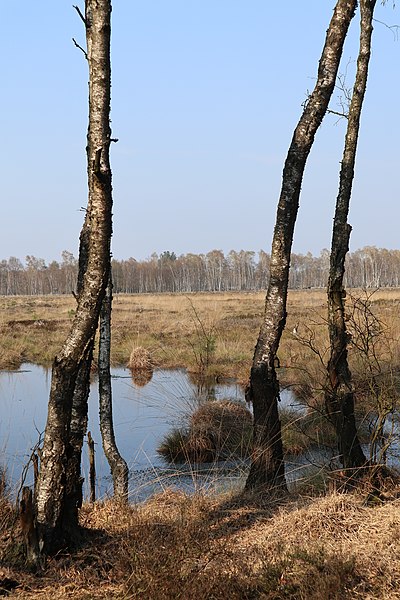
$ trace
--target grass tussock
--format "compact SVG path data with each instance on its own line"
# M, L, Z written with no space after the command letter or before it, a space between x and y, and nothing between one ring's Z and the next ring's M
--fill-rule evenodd
M141 346L135 346L132 350L127 366L134 371L152 371L154 368L154 362L152 358L151 353L145 348Z
M249 456L250 449L252 426L252 416L249 410L241 404L227 400L222 401L208 401L195 410L189 418L188 428L174 429L166 436L158 448L158 453L171 463L208 463L220 460L233 460Z
M86 527L88 544L72 555L66 554L48 560L43 572L34 576L2 556L0 579L18 583L12 597L48 600L103 598L165 600L271 599L330 600L371 598L385 600L400 598L400 505L396 499L374 507L366 506L362 495L334 493L317 499L301 497L277 501L268 500L263 496L188 497L180 493L168 491L137 507L123 507L112 502L85 505L81 511L81 522ZM10 530L2 532L2 545L5 535L10 535Z

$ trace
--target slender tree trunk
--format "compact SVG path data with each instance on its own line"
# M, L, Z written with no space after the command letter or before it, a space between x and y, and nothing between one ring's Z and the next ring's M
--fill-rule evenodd
M94 342L93 337L88 344L83 360L80 366L76 380L73 398L70 426L68 456L66 471L66 491L63 529L67 531L72 523L71 538L74 533L74 526L78 521L78 510L81 508L83 499L83 485L84 479L81 474L81 463L83 442L87 430L88 418L88 401L90 390L90 377L93 354Z
M90 378L94 347L94 337L93 335L86 348L84 358L79 368L74 391L71 415L69 444L66 481L67 480L64 522L63 529L68 529L70 523L76 524L78 520L78 511L82 504L83 498L83 485L84 479L81 474L81 464L83 441L87 430L88 418L88 400L90 392ZM89 197L84 223L81 230L80 238L77 284L77 298L81 295L88 266L90 246L91 226L91 198Z
M335 428L338 440L339 451L343 465L346 469L354 469L367 463L358 438L354 412L354 391L348 361L347 345L348 341L345 319L345 293L343 285L343 279L345 271L345 259L348 252L351 227L347 222L352 188L362 106L366 90L371 49L372 22L375 5L375 0L360 0L361 25L360 30L360 44L356 77L349 112L343 157L341 165L339 189L336 204L332 238L328 292L328 318L331 354L328 364L329 385L325 397L327 412Z
M284 168L282 186L278 207L272 246L270 268L270 279L266 298L264 318L256 345L247 393L247 398L252 401L254 414L254 431L252 461L246 487L250 489L262 486L269 489L277 487L285 488L285 481L281 430L278 412L279 386L276 370L277 351L286 320L286 308L290 257L294 228L298 210L301 185L306 162L317 131L326 112L334 87L346 35L357 4L355 0L338 0L328 30L319 66L317 81L294 133Z
M91 431L88 431L88 439L89 461L89 472L90 494L90 502L94 503L96 500L96 479L95 456L95 443L91 435Z
M110 366L111 324L112 296L112 291L111 270L110 276L100 315L100 329L98 362L99 374L100 427L102 438L103 449L109 463L113 480L114 492L114 497L120 500L127 501L128 497L128 477L129 471L126 463L120 454L116 444L113 424L112 405L112 392Z
M110 30L111 0L86 0L84 20L87 40L87 56L89 67L89 121L87 155L88 159L88 181L89 189L88 216L89 221L87 266L84 273L75 316L68 336L61 350L54 359L48 413L36 499L36 523L43 552L53 552L63 545L73 543L79 530L76 506L79 483L68 481L71 471L68 467L71 454L71 421L73 413L73 400L77 379L84 364L90 362L90 347L97 328L100 310L108 281L110 260L110 243L112 228L112 200L111 171L109 161L109 149L111 134L109 122L110 102Z

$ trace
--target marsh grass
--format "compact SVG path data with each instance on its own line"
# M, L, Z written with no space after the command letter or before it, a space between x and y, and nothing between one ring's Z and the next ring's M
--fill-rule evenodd
M29 362L49 366L56 353L59 349L67 333L71 320L69 312L76 304L75 299L62 296L30 297L23 296L17 297L4 297L0 297L0 369L16 369L24 362Z
M155 365L151 353L147 349L140 346L134 346L131 352L127 367L133 371L152 371Z
M232 376L245 384L248 379L254 348L263 314L265 298L264 293L232 293L130 295L116 295L113 302L111 355L113 366L127 364L133 347L140 346L148 350L156 363L163 368L185 367L192 371L199 369L193 348L199 347L199 322L204 324L211 337L212 347L212 360L209 368L211 376ZM47 296L43 297L1 297L0 346L0 368L12 368L26 361L48 366L61 345L68 331L76 306L73 296ZM312 331L316 346L324 352L328 345L327 330L324 321L326 314L326 290L291 291L288 298L288 320L279 351L280 364L279 377L283 384L298 382L300 370L305 364L313 377L319 372L318 358L310 349L306 350L292 332L296 325L300 332ZM400 338L400 314L398 310L400 290L378 290L372 297L372 306L388 328L393 339ZM393 348L393 360L400 366L400 349ZM194 319L188 296L199 318ZM353 364L352 369L355 373L359 365Z
M194 294L189 296L200 320L195 319L188 303L188 295L172 294L154 295L118 295L114 298L112 321L112 339L111 358L114 366L128 363L133 346L141 346L150 352L155 362L163 368L185 367L194 372L198 369L199 350L213 356L211 376L231 376L247 378L259 322L257 318L262 314L263 299L261 294ZM75 298L66 296L50 296L46 297L4 297L0 299L1 314L0 329L2 344L0 348L1 368L13 368L24 362L32 362L48 366L60 347L68 331L76 305ZM203 348L199 335L199 321L213 330L208 345ZM252 326L249 330L247 318L240 318L243 312L251 317Z
M265 297L263 292L253 293L242 293L126 295L116 295L113 303L111 357L113 366L128 364L133 348L142 348L152 362L162 368L184 367L193 373L199 373L199 364L206 364L207 375L216 381L224 377L233 377L243 385L247 384L255 345L263 315ZM289 291L287 325L280 344L278 377L282 386L290 386L303 403L316 406L323 399L329 346L326 321L326 290ZM67 334L77 303L72 296L50 296L46 297L0 297L0 368L18 368L23 361L49 366ZM392 394L398 395L400 384L400 310L400 289L377 290L370 298L372 309L385 328L385 335L376 347L383 362L385 373L389 370L392 378ZM376 408L365 364L354 349L349 348L349 360L357 395L356 400L363 420ZM152 377L149 369L146 376L136 373L136 382L143 385ZM363 296L363 291L352 290L351 296ZM387 385L379 396L388 399ZM350 293L346 302L350 306Z
M221 401L207 401L201 405L189 416L187 425L180 428L173 428L164 438L156 451L170 463L211 463L223 460L236 460L248 457L250 453L252 426L252 414L244 405L228 400Z

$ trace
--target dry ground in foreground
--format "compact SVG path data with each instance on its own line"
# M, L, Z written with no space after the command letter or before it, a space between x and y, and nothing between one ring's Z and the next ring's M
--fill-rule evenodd
M8 508L3 504L1 541L2 565L0 575L3 581L9 580L19 584L11 593L9 597L44 600L73 599L147 599L152 600L275 599L400 599L400 501L393 497L385 503L371 507L366 506L362 495L333 493L321 498L293 497L280 502L263 501L256 497L189 497L169 491L138 507L122 508L110 502L84 506L81 516L82 522L88 529L87 545L72 555L61 555L49 561L41 575L30 574L22 567L11 566L10 549L19 538L17 530L11 531L6 515Z

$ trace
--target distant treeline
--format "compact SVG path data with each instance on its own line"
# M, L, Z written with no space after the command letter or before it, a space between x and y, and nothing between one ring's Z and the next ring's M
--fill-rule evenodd
M149 259L138 261L133 258L112 261L114 293L143 293L260 290L265 289L268 283L270 255L263 251L230 251L226 256L221 250L214 250L205 254L188 254L177 256L174 252L166 251L160 255L154 254ZM24 265L18 258L13 257L0 261L0 295L28 295L67 294L76 289L78 261L69 251L63 251L60 262L53 261L48 264L42 259L27 255ZM381 287L400 287L400 250L390 250L373 247L366 247L349 254L346 263L346 286L351 287L374 288ZM289 287L293 289L319 288L327 286L329 266L329 250L323 250L317 258L311 254L292 254Z

